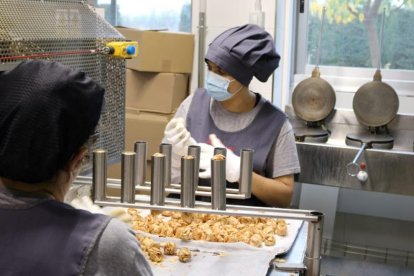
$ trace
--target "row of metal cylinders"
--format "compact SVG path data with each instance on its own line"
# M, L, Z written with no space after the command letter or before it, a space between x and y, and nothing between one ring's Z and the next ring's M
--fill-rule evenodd
M137 141L134 146L134 151L123 151L121 159L121 202L131 203L135 203L136 186L146 186L145 175L147 148L147 143L144 141ZM155 205L164 206L166 194L165 190L173 185L171 182L171 168L172 148L171 144L162 143L160 146L160 152L152 155L150 202L151 205ZM181 184L179 193L182 207L194 208L199 179L200 149L199 145L190 145L188 149L187 155L181 157ZM214 155L211 159L211 199L212 209L221 210L226 210L226 148L214 148ZM93 151L93 194L94 200L103 201L107 199L106 195L107 177L107 151L100 149ZM251 149L242 149L240 152L241 161L240 166L240 175L238 193L245 198L251 198L251 189L253 165L253 155L254 151Z

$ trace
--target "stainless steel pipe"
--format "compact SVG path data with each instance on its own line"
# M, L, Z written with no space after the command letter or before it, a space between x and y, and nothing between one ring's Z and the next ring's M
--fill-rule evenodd
M195 169L194 171L195 163L195 158L190 155L186 156L182 156L181 161L181 207L185 207L194 208L195 206L195 186L194 182L195 178L194 179Z
M205 50L206 28L206 15L205 11L200 11L199 14L199 19L198 32L199 30L198 39L198 87L200 88L204 87L205 67L205 63L204 59L205 55Z
M92 188L92 194L93 200L99 200L101 201L106 199L106 190L107 168L107 152L102 149L98 149L93 152L93 165Z
M121 162L121 202L135 203L135 160L136 156L135 152L126 151L122 153Z
M151 180L151 192L150 205L164 205L165 199L165 175L164 177L165 171L165 155L160 153L155 153L152 157Z
M166 187L170 187L171 183L171 169L172 149L172 145L167 143L164 143L160 144L160 153L164 155L165 155L164 177L164 186Z
M212 209L219 210L226 210L226 177L225 173L226 169L225 165L226 159L216 159L216 156L211 159L211 177L212 195L211 200L212 198Z
M146 172L146 166L147 146L147 142L143 141L136 141L134 145L134 150L136 155L135 160L135 182L134 180L135 185L143 185L145 184Z
M308 229L307 244L304 259L304 263L306 267L306 275L316 276L320 275L321 250L323 228L324 214L319 212L311 212L311 215L318 217L318 221L310 221L308 224Z
M226 148L219 147L215 147L217 148L214 148L214 155L221 154L224 156L226 156L227 150Z
M253 158L254 150L252 149L242 149L241 152L240 176L239 183L239 194L243 194L247 197L245 198L250 198L251 196L252 177L253 167Z
M194 184L196 190L198 188L199 178L199 174L200 158L201 150L200 146L196 145L190 145L188 148L188 155L189 155L193 156L195 160L194 163Z

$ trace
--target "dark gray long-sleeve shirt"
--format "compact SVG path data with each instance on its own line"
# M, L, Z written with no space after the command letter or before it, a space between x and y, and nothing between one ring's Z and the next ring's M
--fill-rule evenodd
M111 219L96 241L90 254L87 256L86 265L83 275L140 275L144 276L148 275L152 275L151 269L140 249L139 244L132 229L131 229L124 223L116 219ZM35 205L40 202L48 198L43 196L21 196L10 191L0 186L0 208L11 209L28 208ZM0 225L7 222L0 217ZM2 254L7 254L7 252L0 252L0 259Z

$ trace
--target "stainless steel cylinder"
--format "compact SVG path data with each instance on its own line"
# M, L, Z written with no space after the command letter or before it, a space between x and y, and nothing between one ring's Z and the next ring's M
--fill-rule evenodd
M181 157L181 207L185 207L194 208L195 206L195 190L194 177L195 169L194 171L195 163L195 158L190 155Z
M321 248L324 216L324 214L319 212L311 212L311 215L318 216L318 221L314 222L308 222L308 228L307 245L304 258L304 263L307 268L306 275L310 275L315 276L320 275Z
M151 180L151 194L150 205L164 205L165 199L165 179L164 175L165 171L165 155L160 153L155 153L152 157Z
M106 199L106 195L107 173L107 152L102 149L98 149L93 152L93 166L92 189L92 194L93 200L98 200L102 201Z
M144 141L136 141L134 145L134 150L136 155L135 160L135 182L134 180L135 185L143 185L145 184L146 172L146 165L147 147L147 143Z
M226 148L225 148L218 147L214 148L214 155L221 154L224 156L226 156L227 150Z
M194 145L190 145L188 148L188 155L190 155L194 157L194 184L196 190L198 187L199 179L199 175L200 157L201 150L200 146Z
M165 159L164 176L164 183L165 187L170 187L171 185L171 169L172 149L172 145L167 143L163 143L161 144L160 145L160 153L164 155L165 155Z
M239 194L243 194L247 197L245 198L250 198L251 196L252 177L253 167L253 158L254 150L250 149L242 149L241 152L240 174L239 185Z
M198 65L198 87L204 87L204 79L205 73L204 75L205 67L204 62L205 50L206 30L206 13L204 12L199 12L199 23L198 27L199 29L198 42L199 40L198 46L199 44L198 51L199 62Z
M135 152L130 152L126 151L122 153L121 164L121 202L131 203L135 203L135 160L136 156Z
M225 173L226 169L225 165L226 159L216 159L215 160L216 156L211 159L211 172L212 178L211 176L212 202L212 209L219 210L226 210L226 177Z

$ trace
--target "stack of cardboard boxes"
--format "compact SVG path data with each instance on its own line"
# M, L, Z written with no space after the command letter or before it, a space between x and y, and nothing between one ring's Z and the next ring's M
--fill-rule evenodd
M159 146L163 137L165 126L173 116L179 105L189 93L189 80L193 65L194 43L194 35L185 33L177 33L153 31L142 31L135 29L121 27L117 29L129 40L138 41L138 57L127 61L126 78L126 102L125 135L125 150L133 151L135 141L147 141L147 166L146 179L150 180L150 161L153 154L159 151ZM119 162L109 167L108 178L121 178L121 166Z

